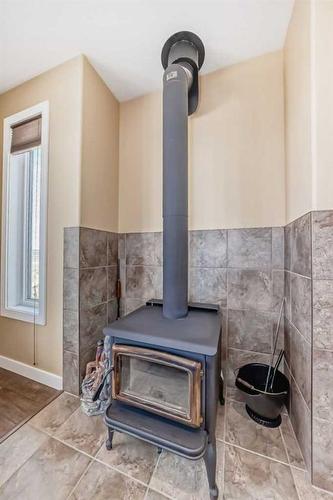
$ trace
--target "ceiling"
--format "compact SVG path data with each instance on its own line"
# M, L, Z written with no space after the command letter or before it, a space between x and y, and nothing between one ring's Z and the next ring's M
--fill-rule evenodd
M160 88L162 72L160 54L164 41L176 31L187 30L196 32L203 40L206 50L206 59L201 72L207 73L283 47L294 0L0 0L0 93L5 91L83 52L119 100L126 100Z

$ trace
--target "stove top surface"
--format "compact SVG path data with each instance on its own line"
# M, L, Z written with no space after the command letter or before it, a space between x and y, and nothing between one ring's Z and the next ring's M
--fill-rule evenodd
M211 306L190 307L187 318L177 319L168 319L163 316L161 303L156 302L152 302L153 305L147 305L112 323L104 329L104 334L122 339L140 342L168 348L172 348L177 350L202 354L209 356L214 356L217 352L221 328L221 321L218 308Z

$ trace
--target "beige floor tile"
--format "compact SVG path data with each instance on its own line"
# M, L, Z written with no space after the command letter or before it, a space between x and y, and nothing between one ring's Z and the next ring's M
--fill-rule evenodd
M227 402L226 417L226 434L225 438L226 442L240 446L248 450L257 452L271 458L288 463L287 457L279 428L272 429L264 427L251 420L246 411L244 404L230 401Z
M139 483L114 470L111 469L104 465L97 462L94 462L88 469L74 490L69 498L72 500L131 500L143 500L146 492L146 487Z
M155 491L151 489L148 489L148 491L146 495L145 500L168 500L169 497L167 497L158 492Z
M89 462L88 457L74 450L49 437L39 448L9 480L4 485L0 490L0 500L64 500L72 490L87 466Z
M67 393L63 393L29 421L30 424L35 427L41 429L50 434L53 435L58 429L71 415L80 405L80 399Z
M217 415L216 428L216 438L223 440L225 436L225 411L226 405L220 406L222 405L218 405Z
M282 423L280 427L285 445L290 464L299 468L306 469L305 463L295 435L293 430L288 416L283 414L282 419Z
M203 460L193 461L187 460L172 453L162 452L161 456L151 481L150 486L160 492L178 500L209 500L209 490L205 466ZM219 488L221 497L223 486L223 456L224 444L218 441L217 446L217 484Z
M4 484L34 453L46 440L47 436L36 430L26 424L15 432L2 443L0 445L0 486Z
M295 484L300 498L302 500L333 500L333 494L328 493L316 488L312 486L308 472L292 468L292 473L294 477Z
M156 447L127 435L123 433L115 432L113 440L113 446L112 450L108 451L104 443L95 457L108 465L112 466L134 478L148 484L156 464L158 456L157 449Z
M227 387L227 399L230 400L238 402L245 402L245 399L243 393L237 387L233 386L234 387Z
M237 499L246 500L298 500L298 496L295 487L292 475L289 466L229 445L225 445L225 466L224 489L224 498L227 500L233 500Z
M107 431L102 416L94 416L90 417L86 415L85 416L79 407L59 428L55 433L55 437L63 441L71 446L92 456L96 454L105 440Z

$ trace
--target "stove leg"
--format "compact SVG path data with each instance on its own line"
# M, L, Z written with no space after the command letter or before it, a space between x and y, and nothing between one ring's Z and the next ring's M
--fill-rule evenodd
M223 405L225 404L224 393L223 395L224 389L224 383L222 377L220 377L219 382L219 401L221 405Z
M206 468L209 486L210 494L210 500L217 500L219 492L218 493L218 488L216 484L216 443L214 439L214 442L209 442L204 456L204 460Z
M112 444L114 432L114 430L109 427L108 428L108 437L106 441L106 448L107 450L111 450L112 448Z

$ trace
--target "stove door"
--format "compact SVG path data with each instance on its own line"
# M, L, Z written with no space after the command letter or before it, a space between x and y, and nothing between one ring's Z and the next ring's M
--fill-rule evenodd
M114 373L112 381L112 397L125 403L141 408L194 427L199 427L202 421L201 416L201 386L202 370L199 362L160 351L138 347L122 345L113 345L112 350Z

